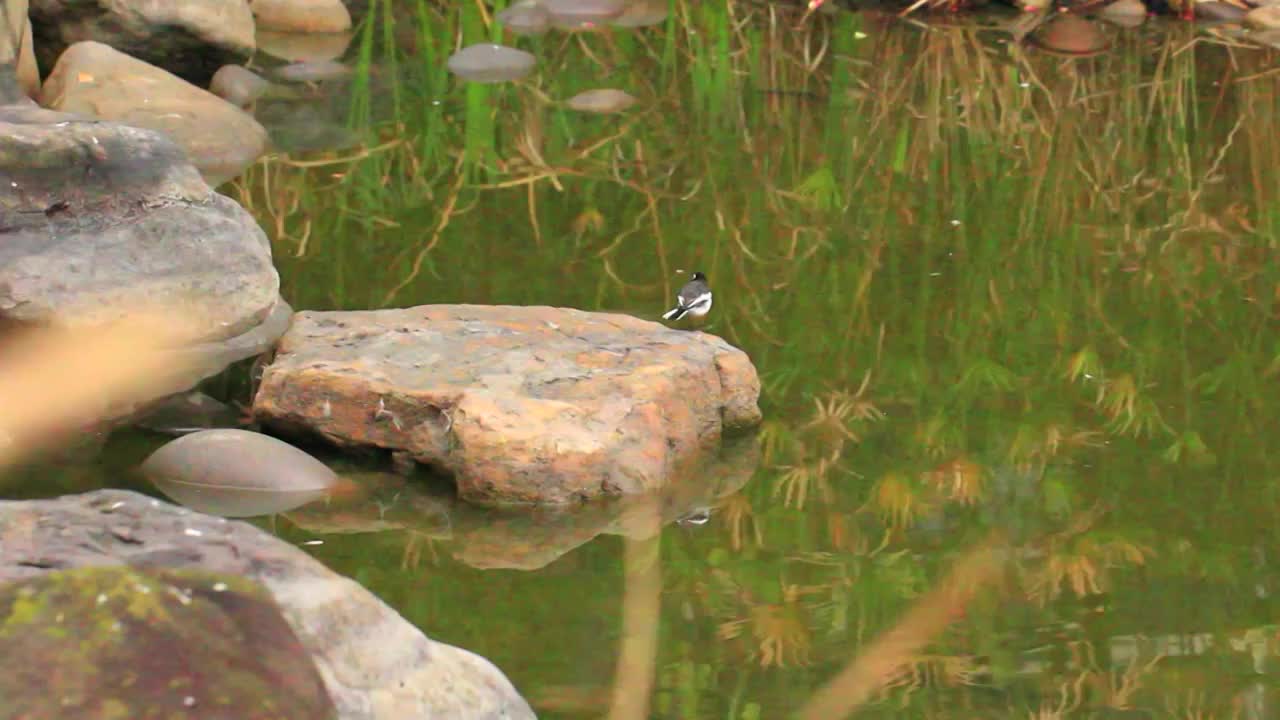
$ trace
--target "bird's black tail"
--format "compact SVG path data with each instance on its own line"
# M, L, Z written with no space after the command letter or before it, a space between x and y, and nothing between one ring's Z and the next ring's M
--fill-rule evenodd
M681 320L687 313L689 309L682 306L678 306L669 311L662 316L664 320Z

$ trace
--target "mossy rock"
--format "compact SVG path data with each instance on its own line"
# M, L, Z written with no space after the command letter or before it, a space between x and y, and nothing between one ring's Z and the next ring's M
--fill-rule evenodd
M0 719L72 717L84 720L213 720L309 720L335 717L335 710L314 665L265 589L243 578L189 570L157 570L113 566L57 571L0 586L0 657L6 658L6 672L0 674Z

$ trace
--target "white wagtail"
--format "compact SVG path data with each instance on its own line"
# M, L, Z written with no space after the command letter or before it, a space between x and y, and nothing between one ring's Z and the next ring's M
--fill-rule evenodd
M698 318L706 315L712 307L712 293L706 280L706 276L701 272L696 271L691 274L691 279L680 290L677 296L677 305L662 316L664 320L679 320L687 316Z

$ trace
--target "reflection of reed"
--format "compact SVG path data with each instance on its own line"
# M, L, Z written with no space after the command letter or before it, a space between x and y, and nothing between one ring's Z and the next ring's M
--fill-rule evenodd
M816 720L832 720L845 717L870 699L888 683L893 682L902 668L907 665L926 644L933 641L952 622L963 615L968 604L977 593L996 579L1001 569L1001 563L997 560L998 538L992 538L977 547L968 551L928 593L910 608L899 622L866 647L852 663L811 697L799 714L801 718Z
M657 651L661 585L660 557L659 552L661 513L656 501L650 505L647 532L640 533L641 539L627 538L624 542L624 556L626 584L622 605L622 630L617 662L612 702L608 720L641 720L648 717ZM630 521L640 522L634 514Z

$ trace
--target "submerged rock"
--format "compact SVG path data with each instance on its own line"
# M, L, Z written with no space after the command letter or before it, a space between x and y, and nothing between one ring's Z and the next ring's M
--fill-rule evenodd
M1195 2L1194 7L1195 18L1212 22L1227 22L1238 23L1244 19L1248 11L1243 8L1224 2L1208 1L1210 2Z
M1126 27L1130 27L1145 21L1148 14L1148 10L1142 0L1117 0L1099 9L1098 16L1113 23Z
M259 28L256 35L259 50L273 57L292 62L331 60L338 59L344 55L353 37L352 33L289 33L268 31Z
M1273 4L1254 9L1250 11L1245 15L1244 20L1245 25L1256 30L1267 30L1280 29L1280 4Z
M441 305L398 310L298 313L266 370L254 403L255 418L286 428L305 428L339 444L405 450L420 462L452 472L462 498L481 503L566 503L601 495L632 494L660 488L686 464L717 443L723 429L751 426L759 422L757 373L746 355L713 335L675 330L627 316L545 307Z
M36 51L42 65L50 68L68 46L86 40L98 41L138 59L169 71L202 87L207 84L216 70L224 65L246 61L255 49L253 17L246 0L30 0L30 13L36 36Z
M141 466L141 472L170 498L201 512L231 517L247 517L280 513L324 497L337 481L336 474L321 462L303 451L272 437L242 429L210 429L189 434L172 441L155 451Z
M239 65L227 65L217 71L211 80L209 91L236 106L243 108L249 106L264 94L271 84L255 73Z
M40 86L40 77L33 48L32 28L28 18L26 0L0 0L0 66L7 64L15 66L17 79L27 96L34 97L38 94Z
M47 79L40 96L41 104L51 108L161 131L178 142L209 184L216 186L239 175L245 168L265 152L267 137L265 129L241 109L212 94L160 69L96 42L84 42L71 46L62 56Z
M493 83L514 81L524 77L532 71L536 61L532 54L516 49L491 43L482 43L463 48L450 56L447 62L448 69L459 77L470 82Z
M407 718L499 718L521 720L534 718L532 711L499 670L478 655L431 640L355 582L337 575L301 550L246 523L206 516L131 492L106 490L38 501L0 501L0 582L38 578L53 570L106 565L192 569L244 577L265 587L316 667L339 716L345 720L403 720ZM277 717L315 717L305 713Z
M352 25L352 19L342 0L250 0L250 7L260 29L288 32L321 33L340 33L349 30Z
M623 112L635 104L636 98L625 91L614 89L596 89L580 93L570 98L566 103L571 109L582 112L606 114Z
M622 14L608 22L616 27L635 28L656 25L665 21L669 13L668 0L628 0Z
M27 577L0 587L0 654L14 660L0 676L5 717L106 719L170 717L179 718L333 718L336 712L314 663L264 588L243 578L194 569L176 570L116 567L82 567Z
M224 428L236 428L241 424L240 415L234 408L211 397L203 392L196 391L175 395L160 401L145 410L136 425L163 434L181 436L205 430Z
M542 0L551 18L553 24L557 27L570 30L591 28L620 17L626 9L625 0Z
M496 17L497 21L510 31L519 35L537 35L545 33L550 27L551 21L550 15L544 6L537 0L526 0L517 3L498 13Z
M1100 53L1108 49L1111 44L1107 36L1097 22L1070 14L1059 14L1051 19L1031 34L1030 39L1036 46L1053 53L1074 56L1086 56Z
M339 62L330 60L292 63L275 69L271 72L278 80L297 83L310 82L322 82L345 78L352 74L351 68Z

